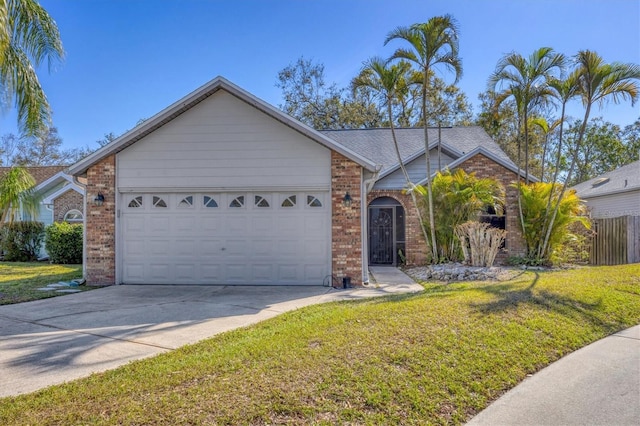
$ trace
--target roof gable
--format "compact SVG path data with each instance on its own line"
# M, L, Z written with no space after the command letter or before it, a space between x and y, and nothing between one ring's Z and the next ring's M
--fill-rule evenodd
M221 89L254 107L278 121L306 136L313 141L341 154L367 169L373 171L375 170L375 163L344 146L327 137L321 133L302 123L244 90L222 77L219 76L158 113L134 128L80 161L69 168L69 173L73 175L82 175L90 167L106 157L121 151L187 111Z

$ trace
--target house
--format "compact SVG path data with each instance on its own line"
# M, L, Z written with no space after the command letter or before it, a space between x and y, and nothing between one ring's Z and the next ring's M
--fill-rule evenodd
M639 160L579 184L573 187L579 197L586 202L592 218L609 218L625 216L640 216L640 160Z
M19 214L19 220L33 220L41 222L46 226L56 222L67 221L73 223L83 223L84 188L80 185L74 183L71 176L63 172L68 166L27 166L26 169L35 180L34 192L40 200L40 206L36 217L31 217L25 212L21 210ZM7 167L0 167L0 176L11 168Z
M418 263L425 259L425 247L419 226L397 176L388 131L378 129L328 132L319 132L303 124L219 76L69 168L68 174L86 180L85 225L85 277L90 284L245 284L256 285L293 284L313 285L334 284L348 277L354 285L368 282L368 263L395 263L394 255L371 254L371 224L392 226L391 245L374 242L379 249L403 249L407 263ZM518 169L480 128L442 130L441 162L451 168L461 167L482 176L497 177L507 185L518 177ZM401 130L402 152L415 178L427 178L419 159L425 156L418 129ZM509 189L506 225L509 235L506 249L512 254L522 254L524 247L517 227L513 189ZM435 132L432 145L437 153Z

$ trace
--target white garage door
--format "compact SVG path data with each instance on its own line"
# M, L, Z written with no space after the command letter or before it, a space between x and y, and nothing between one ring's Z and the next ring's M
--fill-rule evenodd
M262 285L287 284L322 285L324 279L330 272L330 201L328 192L311 193L303 192L272 193L244 193L122 194L120 208L122 282L130 284L217 284Z

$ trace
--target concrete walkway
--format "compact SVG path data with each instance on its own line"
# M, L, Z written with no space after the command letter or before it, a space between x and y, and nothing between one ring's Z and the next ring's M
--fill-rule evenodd
M466 424L471 426L486 425L629 425L640 425L640 325L600 340L566 356L527 379L504 395Z
M145 358L237 328L247 326L295 309L314 304L343 300L355 300L392 294L423 291L423 287L414 283L395 283L392 277L363 288L341 290L324 287L285 286L114 286L27 303L0 306L0 397L22 394L117 367L134 360Z

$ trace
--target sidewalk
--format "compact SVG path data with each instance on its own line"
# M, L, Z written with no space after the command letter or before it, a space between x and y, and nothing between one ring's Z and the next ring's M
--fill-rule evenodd
M508 392L466 424L470 426L487 425L635 425L640 424L640 324L595 342L568 355L535 374Z

